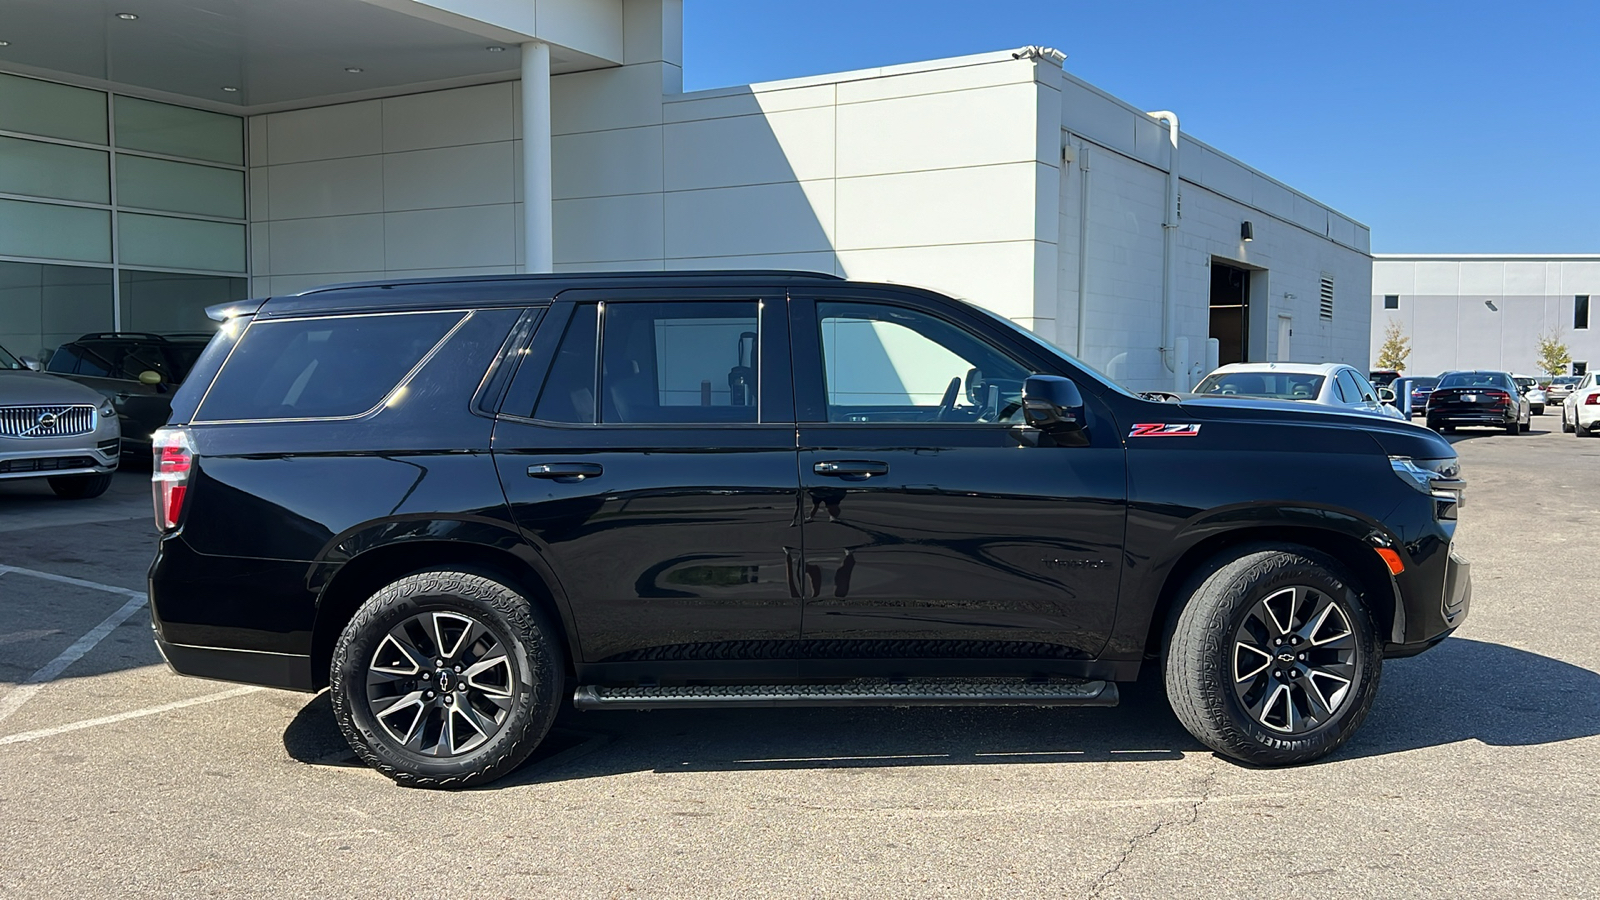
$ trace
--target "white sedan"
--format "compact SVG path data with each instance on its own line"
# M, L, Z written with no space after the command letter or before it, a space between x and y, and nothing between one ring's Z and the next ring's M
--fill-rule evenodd
M1600 432L1600 388L1600 380L1594 372L1583 376L1576 386L1572 388L1563 401L1562 424L1564 432L1574 433L1578 436L1592 436Z
M1191 393L1202 396L1237 396L1242 398L1286 400L1308 402L1349 412L1405 419L1405 415L1380 397L1379 389L1373 387L1363 374L1351 366L1334 363L1319 364L1275 362L1271 363L1238 363L1221 366L1204 378Z

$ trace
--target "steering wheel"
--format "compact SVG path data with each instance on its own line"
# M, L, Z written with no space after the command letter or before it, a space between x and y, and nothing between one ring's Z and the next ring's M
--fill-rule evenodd
M953 412L962 381L961 377L953 377L944 393L933 417L932 421L945 421L948 415Z

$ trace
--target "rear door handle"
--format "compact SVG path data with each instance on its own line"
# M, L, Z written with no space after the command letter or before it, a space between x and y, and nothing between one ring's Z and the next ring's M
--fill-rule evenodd
M528 477L578 481L603 475L603 466L597 463L575 462L559 462L557 463L536 464L528 466L527 473Z
M890 467L886 462L858 460L838 460L836 461L825 461L814 463L813 470L816 474L825 476L866 478L872 476L887 475Z

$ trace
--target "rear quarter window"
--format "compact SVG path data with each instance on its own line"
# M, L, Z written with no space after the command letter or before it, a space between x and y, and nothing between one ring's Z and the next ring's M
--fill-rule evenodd
M278 321L256 321L246 330L202 401L196 422L351 417L373 410L467 317L462 311L346 316Z

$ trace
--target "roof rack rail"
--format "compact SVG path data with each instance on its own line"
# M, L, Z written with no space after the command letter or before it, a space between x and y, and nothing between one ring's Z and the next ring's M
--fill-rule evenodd
M134 338L139 339L165 341L166 337L159 334L143 332L98 332L85 334L75 340L79 341Z
M412 279L390 279L332 284L300 291L295 296L390 285L498 281L625 280L639 278L690 278L714 276L721 277L790 278L844 281L842 276L831 273L800 270L766 269L724 269L702 270L651 270L584 272L538 273L491 275L440 276Z

